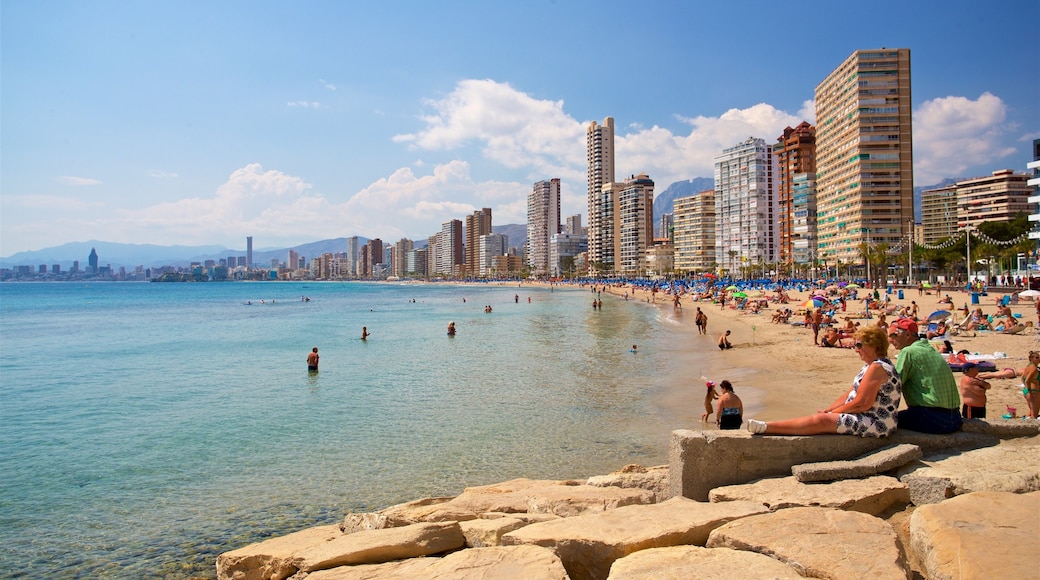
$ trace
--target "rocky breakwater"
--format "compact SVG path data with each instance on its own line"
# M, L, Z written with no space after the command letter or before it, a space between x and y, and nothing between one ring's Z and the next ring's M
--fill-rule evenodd
M911 578L955 578L978 577L1040 578L1040 571L1026 547L1040 535L1040 431L1036 428L975 422L962 434L946 439L912 433L864 451L861 439L832 436L806 437L752 437L742 433L676 431L672 448L687 446L668 466L645 468L632 465L618 472L581 481L536 481L523 479L467 489L457 497L420 499L372 513L348 514L342 524L312 528L227 552L217 559L219 580L285 579L332 580L380 578L476 579L497 578L553 579L712 578ZM688 464L718 451L723 446L737 464L756 456L763 446L772 448L762 465L744 464L735 471L749 474L744 480L711 488L706 499L682 497L683 473L718 469L717 463ZM805 462L793 450L778 464L780 451L804 449L815 459ZM760 470L774 471L786 461L786 472L761 476ZM733 479L733 467L722 469L726 479ZM822 458L815 446L830 449Z

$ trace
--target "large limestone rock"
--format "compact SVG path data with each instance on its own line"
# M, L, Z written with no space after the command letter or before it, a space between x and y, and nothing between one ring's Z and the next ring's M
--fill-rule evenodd
M800 580L804 578L796 570L772 558L752 552L740 551L724 548L704 548L697 546L679 546L646 549L616 560L611 567L608 580L687 580L694 578L701 580L732 580L736 578L756 578L780 580Z
M501 536L529 524L517 518L504 517L491 519L478 519L459 522L463 534L466 540L466 547L472 548L501 546Z
M937 504L923 506L914 511L910 519L911 545L930 580L947 580L973 578L997 578L1040 579L1040 567L1035 556L1035 549L1040 533L1040 492L1017 494L998 492L977 492L959 496Z
M346 565L379 563L436 554L464 547L465 540L458 522L440 522L415 524L396 528L365 531L342 535L329 541L307 547L294 554L294 562L299 570L308 572Z
M892 507L902 507L909 503L910 497L907 485L892 477L876 476L864 479L841 480L828 483L803 483L792 477L765 479L750 484L718 487L709 493L710 502L741 501L759 501L773 510L795 507L824 507L855 511L876 515L880 514Z
M540 513L568 517L591 512L599 512L627 505L649 504L654 502L654 493L643 489L629 489L617 487L601 487L586 485L576 481L556 481L517 479L497 484L467 488L458 496L446 501L422 500L391 507L381 511L394 526L407 522L462 521L475 519L484 512L529 513Z
M273 538L218 555L216 564L217 580L281 580L290 576L297 572L298 568L295 563L295 556L298 552L315 545L331 541L342 535L338 525L330 525L307 529L284 536Z
M804 576L829 579L866 578L909 578L909 570L893 529L881 519L863 513L813 507L787 509L737 520L720 527L712 532L706 546L712 548L724 547L755 552L769 556L791 566Z
M897 476L910 487L912 500L915 505L934 503L953 496L979 491L1002 491L1016 493L1023 493L1040 490L1040 436L1004 441L998 446L960 452L950 451L930 455L897 471Z
M555 549L573 580L596 580L606 578L612 563L619 558L646 548L692 544L703 545L712 529L736 519L766 512L767 508L758 502L730 502L715 504L697 502L683 498L673 498L660 504L621 507L613 510L530 525L504 535L502 540L505 545L531 544Z
M486 580L493 579L554 580L567 580L567 574L560 560L552 550L536 546L511 546L468 549L452 553L442 558L421 558L397 563L374 566L346 566L307 575L307 580L413 580L418 577L427 580Z
M603 487L608 486L645 489L654 493L655 503L663 501L670 497L669 484L669 467L666 465L647 468L637 465L628 465L623 468L610 474L590 477L587 482L588 485Z
M897 468L922 457L922 450L917 445L903 444L881 449L852 460L811 463L792 466L792 474L801 482L805 483L823 481L833 481L843 479L862 478L880 474Z

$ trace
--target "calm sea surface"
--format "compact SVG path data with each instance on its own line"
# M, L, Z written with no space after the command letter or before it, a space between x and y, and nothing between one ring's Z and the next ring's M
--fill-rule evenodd
M192 284L108 283L0 284L0 565L3 577L136 578L212 576L218 553L306 527L338 522L347 511L367 511L422 497L458 494L463 488L521 477L558 479L608 473L628 463L666 464L669 431L698 421L702 391L697 377L677 366L675 320L665 310L609 298L601 311L592 310L590 291L501 286L405 285L344 283L232 283ZM304 360L313 345L320 347L320 374L308 375ZM674 409L675 392L695 386L689 408ZM458 336L446 337L447 321L455 320ZM359 340L362 325L372 333L368 341Z

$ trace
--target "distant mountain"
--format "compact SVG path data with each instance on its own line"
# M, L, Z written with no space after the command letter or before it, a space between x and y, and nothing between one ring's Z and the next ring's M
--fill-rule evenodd
M110 265L114 268L124 267L131 268L141 265L148 267L189 261L191 256L225 254L235 253L222 246L162 246L150 244L126 244L93 240L85 242L74 242L34 251L20 252L8 257L0 258L0 267L9 268L20 265L36 266L44 263L49 267L54 264L59 264L63 270L68 270L77 259L81 270L87 268L89 255L92 248L97 250L100 266Z
M660 217L664 214L673 212L673 203L675 199L685 197L696 194L700 192L714 188L714 178L699 178L675 182L668 186L665 190L658 194L654 200L654 226L655 232L658 228L660 223Z
M914 218L915 222L921 222L921 195L924 190L929 190L947 186L966 179L962 177L960 178L946 178L936 184L924 186L918 186L913 188Z
M527 224L506 224L508 225L494 226L492 228L493 233L503 234L507 236L507 247L512 248L523 248L526 243L527 235Z

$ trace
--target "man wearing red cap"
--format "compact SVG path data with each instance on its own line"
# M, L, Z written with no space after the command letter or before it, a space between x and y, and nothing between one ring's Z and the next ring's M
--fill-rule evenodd
M955 432L961 428L960 399L957 383L944 357L924 339L919 336L916 322L910 318L900 318L889 326L888 342L900 350L895 366L902 380L902 396L908 407L897 415L898 428L927 433L942 434Z

